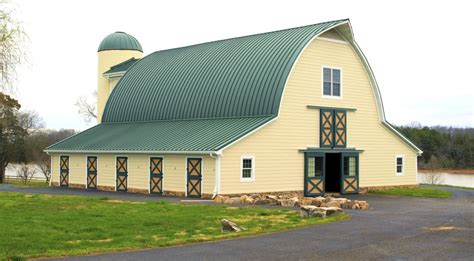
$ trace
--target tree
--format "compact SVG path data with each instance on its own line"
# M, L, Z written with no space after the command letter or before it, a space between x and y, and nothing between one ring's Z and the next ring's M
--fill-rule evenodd
M93 121L97 120L97 112L95 103L93 98L97 96L97 92L94 92L92 96L94 97L89 97L81 96L77 99L74 105L78 108L78 113L84 118L85 122L89 123Z
M14 9L8 0L0 0L0 92L9 93L14 91L14 83L16 79L18 66L27 60L27 55L25 45L27 37L20 22L14 19Z
M5 168L10 162L18 160L22 152L25 136L27 135L27 131L23 129L19 122L18 117L20 107L21 107L18 101L0 92L0 183L4 183L5 173Z

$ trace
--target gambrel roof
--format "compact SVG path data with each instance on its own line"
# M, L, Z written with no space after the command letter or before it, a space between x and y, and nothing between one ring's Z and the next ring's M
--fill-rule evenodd
M307 45L317 36L336 27L341 34L356 47L363 61L367 62L353 40L349 21L345 19L266 33L200 44L155 52L137 61L129 68L111 93L104 111L101 124L63 141L48 147L46 151L53 152L158 152L166 153L179 152L214 152L222 149L274 119L278 116L282 95L291 71L299 56ZM375 78L371 75L381 122L385 122L383 107ZM418 148L394 129L389 129L398 135L417 152L421 152ZM370 67L365 63L370 75Z

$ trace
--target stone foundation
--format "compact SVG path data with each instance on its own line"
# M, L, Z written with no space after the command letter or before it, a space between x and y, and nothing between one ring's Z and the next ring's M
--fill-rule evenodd
M416 188L419 186L416 184L412 185L400 185L382 186L375 186L361 187L358 192L364 194L369 192L372 189L383 190L395 188Z
M219 194L220 196L231 197L239 197L245 195L257 195L260 197L264 197L268 195L284 197L296 197L300 198L304 197L304 191L302 190L298 191L291 191L271 192L251 193L226 194Z
M170 196L181 197L185 197L185 193L184 192L170 191L165 191L167 190L163 191L163 195Z
M59 182L51 182L51 186L54 187L59 187Z
M98 185L97 188L98 190L105 191L115 191L115 187L111 186Z
M69 188L80 189L86 189L86 186L82 184L69 184L68 188L69 186Z
M127 192L141 194L150 194L148 190L146 189L129 188L128 188L127 191Z

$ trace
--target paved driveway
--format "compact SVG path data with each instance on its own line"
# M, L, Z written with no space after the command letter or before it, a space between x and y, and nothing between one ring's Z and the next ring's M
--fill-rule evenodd
M371 207L369 211L349 211L353 217L349 221L253 237L172 247L91 256L71 257L70 260L316 260L463 260L474 260L474 190L467 190L446 188L454 192L454 199L431 199L362 195L352 196L356 198L369 200Z

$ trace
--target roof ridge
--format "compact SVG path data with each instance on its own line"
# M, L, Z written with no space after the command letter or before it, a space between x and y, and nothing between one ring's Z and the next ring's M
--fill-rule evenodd
M150 56L153 54L160 52L166 51L175 50L202 45L211 43L215 43L223 41L238 39L247 37L251 37L266 34L272 33L281 32L294 29L299 29L307 27L333 23L345 21L350 21L348 20L350 19L346 18L345 19L341 19L328 21L319 23L301 26L294 27L272 31L265 32L240 36L232 37L229 38L216 40L198 43L179 47L160 50L155 51L146 56Z

